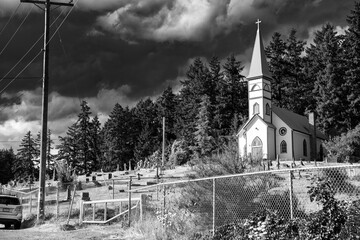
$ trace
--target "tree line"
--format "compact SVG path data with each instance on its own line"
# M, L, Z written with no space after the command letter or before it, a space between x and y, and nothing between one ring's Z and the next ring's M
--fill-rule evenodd
M101 127L98 117L93 115L86 101L81 103L77 121L69 126L65 136L59 137L59 143L56 147L49 136L48 156L49 174L52 174L54 161L63 160L79 174L84 174L100 170L109 171L146 163L155 164L161 155L162 133L162 117L166 120L166 160L168 164L180 164L219 152L224 144L233 139L239 128L248 118L248 98L247 81L241 73L244 67L240 61L232 54L221 64L220 59L215 56L210 59L196 58L188 67L186 75L181 82L181 90L175 94L171 87L167 87L155 101L148 98L142 99L132 108L115 104L106 122ZM292 29L284 36L277 32L273 34L270 43L265 49L270 71L272 75L272 92L273 104L304 115L311 111L317 113L317 125L322 131L330 136L337 136L354 128L358 125L360 117L360 3L355 1L354 8L347 17L348 28L343 35L338 33L333 25L326 23L315 34L314 41L307 46L306 42L298 39L296 30ZM39 137L33 138L30 131L24 137L16 154L11 150L0 150L0 161L9 171L3 170L2 179L26 179L31 176L37 176L37 167L39 156ZM55 147L59 149L57 155L53 156L50 150Z

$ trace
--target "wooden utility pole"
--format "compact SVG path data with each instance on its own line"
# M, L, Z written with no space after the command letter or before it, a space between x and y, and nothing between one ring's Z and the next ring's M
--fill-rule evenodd
M163 124L162 139L162 158L161 173L164 167L165 157L165 117L163 117L163 122L162 126Z
M39 190L38 205L37 220L44 220L45 212L44 214L45 192L45 186L46 164L47 137L48 105L48 96L49 74L49 43L50 17L51 5L62 6L73 6L72 2L68 3L52 2L49 0L45 0L41 1L37 0L20 0L20 2L39 4L44 5L45 18L44 27L44 34L43 57L43 77L42 100L42 123L41 140L40 159Z

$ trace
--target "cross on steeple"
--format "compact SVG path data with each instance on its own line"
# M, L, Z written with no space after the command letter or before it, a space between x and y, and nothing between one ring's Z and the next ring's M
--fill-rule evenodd
M258 30L261 22L258 18L256 22L255 23L257 24Z

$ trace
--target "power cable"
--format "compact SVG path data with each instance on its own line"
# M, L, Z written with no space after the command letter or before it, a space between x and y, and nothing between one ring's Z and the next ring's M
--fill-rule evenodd
M17 67L22 61L30 52L43 37L44 35L43 33L38 39L30 48L21 58L4 76L4 77L0 79L0 83ZM57 21L64 11L64 8L63 11L62 10L56 19L55 22L53 22L50 26L50 27Z
M27 14L24 18L23 20L16 30L6 44L2 50L1 49L0 55L1 57L1 55L5 50L15 36L24 23L28 17L33 8L33 5L29 10Z
M42 49L25 67L21 70L19 74L16 75L14 79L13 79L0 91L0 95L5 91L8 86L14 82L21 73L25 71L28 66L42 53ZM60 28L68 17L72 11L73 8L71 8L64 18L62 22L61 22L59 26L52 35L49 40L47 44L49 44L55 35L59 30ZM75 4L73 5L76 5L79 0L77 0ZM39 40L33 45L34 46ZM27 52L28 53L32 48ZM0 80L0 81L1 82L3 79ZM44 35L43 33L42 37ZM23 56L22 60L24 58ZM13 66L12 70L14 68ZM50 26L51 27L52 23ZM8 74L5 76L6 77ZM60 14L59 15L60 17Z
M21 2L20 2L16 9L14 11L11 16L8 20L6 24L4 26L0 32L0 36L4 30L5 30L7 26L13 18L15 15L21 4Z

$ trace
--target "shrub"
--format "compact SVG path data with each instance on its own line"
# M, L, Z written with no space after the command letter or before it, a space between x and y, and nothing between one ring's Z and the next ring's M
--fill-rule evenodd
M318 239L325 240L340 239L339 235L346 221L345 203L334 198L336 192L335 192L332 186L331 180L318 178L312 184L308 192L310 196L310 201L316 201L322 204L322 209L319 211L310 215L310 220L306 226L307 234L306 239Z
M57 162L56 162L55 166L58 178L58 180L60 183L62 188L65 189L69 186L69 184L76 180L75 170L64 161L59 161Z

